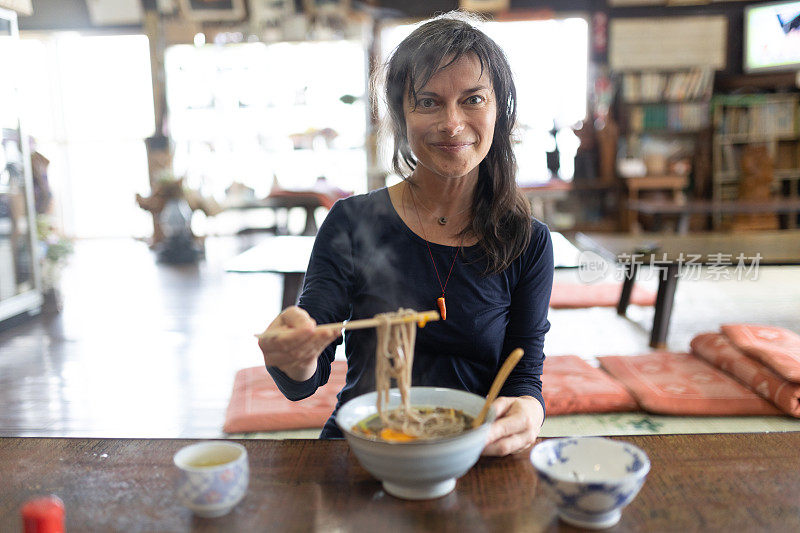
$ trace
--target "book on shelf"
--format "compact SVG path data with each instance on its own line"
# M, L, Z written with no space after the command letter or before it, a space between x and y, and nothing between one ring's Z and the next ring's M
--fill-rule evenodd
M740 135L747 134L750 130L750 118L745 108L733 107L735 108L728 108L724 113L720 129L720 133L727 135Z
M732 135L757 138L782 137L795 138L798 134L798 98L777 97L773 98L761 94L759 99L741 97L740 100L731 102L723 98L720 110L715 121L718 132L723 135Z
M622 94L625 102L647 102L695 100L709 97L712 91L714 74L713 68L697 68L688 70L672 72L629 72L622 75Z
M713 88L714 73L712 69L697 69L694 74L692 82L688 91L690 99L697 99L710 96L712 92Z
M644 106L636 106L631 109L629 119L629 127L631 131L636 132L642 132L644 125Z
M778 143L775 156L775 163L774 168L777 170L795 170L800 168L800 143L793 142L791 143Z
M730 144L722 145L722 172L739 172L739 159L736 147Z
M630 111L629 118L629 127L632 132L645 132L649 130L669 130L677 132L686 131L695 131L707 127L709 123L709 107L707 103L701 102L688 102L684 103L656 104L644 104L633 106Z
M796 132L796 127L795 120L796 116L794 103L790 101L782 101L769 103L764 106L764 128L766 132L771 133L777 136L793 136Z

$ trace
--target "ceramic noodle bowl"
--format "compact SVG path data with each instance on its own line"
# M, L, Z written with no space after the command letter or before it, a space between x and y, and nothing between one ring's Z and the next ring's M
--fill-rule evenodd
M550 439L535 446L531 454L531 461L544 485L556 503L560 518L566 522L583 528L600 529L614 526L620 519L622 509L634 499L644 482L651 464L644 451L626 442L599 437L574 438Z
M436 498L446 495L455 488L456 480L467 472L477 461L487 441L489 427L495 418L495 410L491 408L483 425L454 436L430 440L419 440L407 442L389 442L371 439L352 433L351 428L361 421L377 413L376 403L377 393L373 392L355 398L344 404L338 411L336 420L360 464L375 477L382 481L385 491L399 498L416 500ZM411 387L410 402L413 407L440 407L457 409L473 418L479 414L485 398L468 392L451 389L428 387ZM392 409L400 406L400 394L397 388L390 390L387 409Z

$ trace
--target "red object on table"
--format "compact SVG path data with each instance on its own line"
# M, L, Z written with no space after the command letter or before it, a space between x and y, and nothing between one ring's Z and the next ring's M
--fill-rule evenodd
M57 496L47 496L28 501L23 506L21 511L23 523L23 531L26 533L62 533L65 531L64 526L64 516L65 512L63 503Z

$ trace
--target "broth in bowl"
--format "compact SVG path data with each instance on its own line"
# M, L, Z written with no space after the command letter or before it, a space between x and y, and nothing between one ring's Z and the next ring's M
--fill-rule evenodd
M458 435L471 428L474 418L458 409L441 407L412 407L407 411L403 408L392 409L384 413L377 413L363 419L356 424L352 426L351 430L354 434L375 440L380 440L390 442L406 442L444 438Z

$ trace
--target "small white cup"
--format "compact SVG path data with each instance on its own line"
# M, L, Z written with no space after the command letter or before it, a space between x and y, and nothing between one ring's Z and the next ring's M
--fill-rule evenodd
M225 515L242 500L247 491L249 480L249 470L247 450L243 446L237 443L222 441L207 441L184 447L174 455L174 464L181 470L177 488L178 498L183 505L202 517L217 517Z

